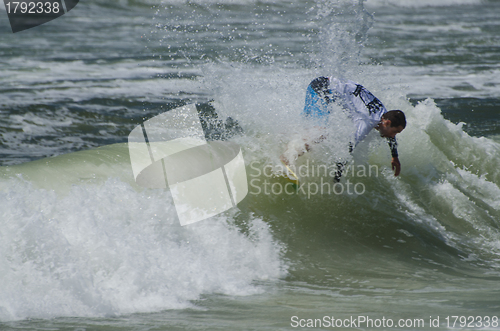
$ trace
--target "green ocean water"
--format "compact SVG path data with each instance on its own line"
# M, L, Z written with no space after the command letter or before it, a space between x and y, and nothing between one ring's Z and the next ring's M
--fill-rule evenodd
M0 330L283 330L308 328L370 330L499 329L500 231L500 160L498 99L498 4L494 1L445 1L441 3L370 1L280 2L196 2L84 1L58 20L22 33L12 34L7 20L0 20L0 115L0 214ZM250 193L237 207L207 220L181 227L169 189L143 189L134 183L127 142L129 132L145 120L184 104L210 102L222 122L228 117L236 119L244 132L228 139L242 147ZM285 146L307 134L307 125L300 118L307 83L318 75L335 75L359 81L391 108L405 111L409 125L398 137L402 173L394 178L390 168L390 152L385 142L372 132L350 157L349 170L335 192L330 177L311 170L329 168L342 154L339 150L347 124L340 119L330 128L328 139L296 162L305 169L299 189L286 191L287 182L275 173ZM214 127L205 129L208 136L217 137Z

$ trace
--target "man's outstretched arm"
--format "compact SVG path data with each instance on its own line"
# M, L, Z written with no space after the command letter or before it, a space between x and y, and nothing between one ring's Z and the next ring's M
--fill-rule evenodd
M387 138L389 146L391 150L392 159L391 162L391 166L395 176L396 176L400 175L401 165L398 158L397 143L396 139L394 138Z

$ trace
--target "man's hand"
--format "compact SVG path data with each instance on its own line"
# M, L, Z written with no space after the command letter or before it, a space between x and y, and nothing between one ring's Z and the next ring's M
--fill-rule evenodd
M392 157L391 165L392 167L393 172L394 170L394 175L397 176L400 174L401 166L400 162L399 161L398 157Z

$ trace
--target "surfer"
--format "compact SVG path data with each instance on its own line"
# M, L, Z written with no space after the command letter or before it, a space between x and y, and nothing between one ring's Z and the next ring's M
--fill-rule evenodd
M395 176L400 175L401 165L398 157L396 137L406 126L405 114L400 110L394 110L388 111L378 98L361 85L349 80L343 81L333 77L318 77L311 82L307 88L304 109L302 115L315 121L320 128L328 126L329 104L336 101L340 103L353 121L355 130L354 143L349 142L349 152L352 152L355 146L366 137L373 128L379 131L381 137L387 138L392 156L391 165ZM311 149L311 141L305 138L305 147L295 151L295 159ZM347 162L338 162L334 180L338 183ZM290 145L288 149L280 158L287 167L290 163ZM313 143L318 143L325 139L325 134L312 140Z

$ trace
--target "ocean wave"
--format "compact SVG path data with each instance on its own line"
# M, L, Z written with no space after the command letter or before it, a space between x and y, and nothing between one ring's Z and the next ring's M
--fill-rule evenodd
M170 193L163 190L139 190L126 180L131 174L128 161L124 165L118 160L110 164L110 157L123 149L115 147L88 152L74 153L52 159L51 165L37 161L18 166L3 169L5 177L0 182L2 225L0 232L0 321L67 316L85 316L100 317L192 307L202 294L251 295L262 291L255 281L273 281L286 275L286 264L282 258L282 245L272 237L269 226L257 217L246 218L244 231L234 223L235 213L227 213L203 222L183 227L179 225ZM119 179L120 174L126 177L125 182Z
M243 148L248 168L250 194L245 203L266 220L278 223L278 237L292 237L298 235L292 228L307 228L309 233L322 233L326 231L336 238L336 232L346 233L353 242L371 241L371 248L383 246L395 247L411 255L412 250L428 259L453 264L473 256L476 262L498 271L497 261L500 255L498 246L500 209L497 200L500 184L500 172L497 165L500 160L500 145L493 139L469 136L463 129L463 123L454 124L445 118L431 98L412 106L397 86L383 86L384 77L366 72L358 80L370 89L391 109L402 109L407 114L408 126L398 137L402 174L395 178L390 168L390 152L385 141L372 132L356 149L350 158L345 152L345 138L349 135L350 119L338 117L342 110L333 106L327 137L321 144L313 144L312 150L296 160L295 167L300 178L300 186L295 188L279 174L286 171L278 159L290 143L296 144L297 150L304 149L304 139L313 134L322 135L325 131L315 128L301 118L300 111L303 106L303 82L307 81L307 74L303 71L285 73L268 71L265 78L242 66L235 77L221 75L206 81L220 97L216 105L221 114L238 119L247 135L235 138ZM343 159L350 162L343 180L335 187L333 180L336 162ZM248 92L243 95L232 95L227 89ZM431 244L437 247L436 252L429 250L427 245ZM411 239L406 238L400 233L411 233ZM375 234L384 239L374 239Z

